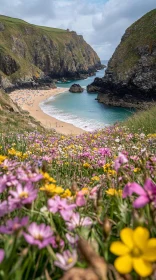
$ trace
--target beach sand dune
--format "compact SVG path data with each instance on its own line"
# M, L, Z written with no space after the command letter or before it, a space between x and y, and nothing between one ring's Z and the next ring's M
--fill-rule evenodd
M41 102L51 97L64 92L68 90L64 88L55 88L57 89L43 90L35 90L25 89L17 90L11 93L10 94L11 99L15 102L24 110L28 111L32 117L33 117L42 124L43 127L48 128L54 129L58 132L66 135L73 134L75 135L80 134L84 132L85 131L79 128L78 128L73 125L56 119L44 113L41 109L39 105Z

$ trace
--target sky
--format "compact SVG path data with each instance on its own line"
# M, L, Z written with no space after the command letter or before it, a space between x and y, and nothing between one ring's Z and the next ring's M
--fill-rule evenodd
M111 57L121 38L127 28L135 21L149 11L156 8L156 0L0 0L0 14L20 18L30 23L60 28L73 30L82 35L86 41L90 44L97 53L101 59L107 60Z

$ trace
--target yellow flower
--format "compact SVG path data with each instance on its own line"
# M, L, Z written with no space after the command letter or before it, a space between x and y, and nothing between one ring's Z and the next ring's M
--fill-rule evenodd
M116 269L122 274L126 274L131 272L133 268L141 277L147 277L152 274L153 270L152 263L156 261L156 238L153 238L149 239L149 230L143 227L137 227L134 231L130 228L125 228L121 230L120 235L121 241L117 241L112 243L110 247L111 252L119 257L116 259L114 264Z
M90 168L92 166L88 163L84 163L83 166L84 167L86 168Z
M107 174L108 172L108 176L109 175L115 176L117 174L115 170L111 169L108 169Z
M154 134L148 134L147 137L152 138L156 138L156 133Z
M108 171L108 170L111 166L112 165L108 163L103 166L104 172Z
M81 189L81 191L84 195L89 193L89 191L87 187L85 187Z
M57 186L54 184L48 184L50 185L45 185L45 186L40 188L41 191L45 191L48 195L51 195L60 194L64 192L64 189L62 187L58 186Z
M1 155L0 155L0 164L8 157Z
M93 181L99 181L100 180L98 176L95 176L90 179Z
M134 168L133 172L134 171L136 173L140 171L142 169L138 168Z
M56 187L56 185L52 184L48 184L50 185L45 185L45 186L40 188L41 191L46 191L44 192L50 193L54 191Z
M56 180L50 176L46 171L45 173L43 172L40 173L44 176L43 177L45 180L46 181L53 183L56 183Z
M71 197L72 194L70 190L68 189L67 188L61 196L62 198Z
M106 192L108 195L115 196L122 196L122 190L121 189L117 190L113 188L109 188Z

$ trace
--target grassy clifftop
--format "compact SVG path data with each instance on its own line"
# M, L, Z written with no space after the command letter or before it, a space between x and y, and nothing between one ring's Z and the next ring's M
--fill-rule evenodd
M152 64L156 63L156 57L154 54L152 57L152 53L154 53L156 48L156 8L145 15L137 21L130 26L126 31L122 39L120 44L117 48L112 58L109 63L109 67L114 69L112 70L115 71L119 78L121 78L126 79L126 75L137 65L139 60L143 55L148 56L146 55L151 55L150 59Z
M48 74L52 77L73 77L94 72L101 64L99 58L92 48L85 42L82 36L76 34L76 32L54 28L33 25L22 20L4 16L0 16L0 72L2 85L8 83L8 80L14 83L20 78L28 80L33 76L38 78L44 74Z

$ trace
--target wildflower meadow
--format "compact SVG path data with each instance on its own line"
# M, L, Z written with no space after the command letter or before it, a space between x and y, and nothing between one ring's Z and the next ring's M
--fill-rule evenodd
M132 133L127 128L116 125L91 133L87 132L79 136L64 136L48 132L42 134L38 132L19 134L10 133L0 135L0 261L0 279L12 280L89 279L100 279L104 280L119 279L156 279L156 157L155 153L156 145L156 134ZM75 275L80 278L71 278Z

